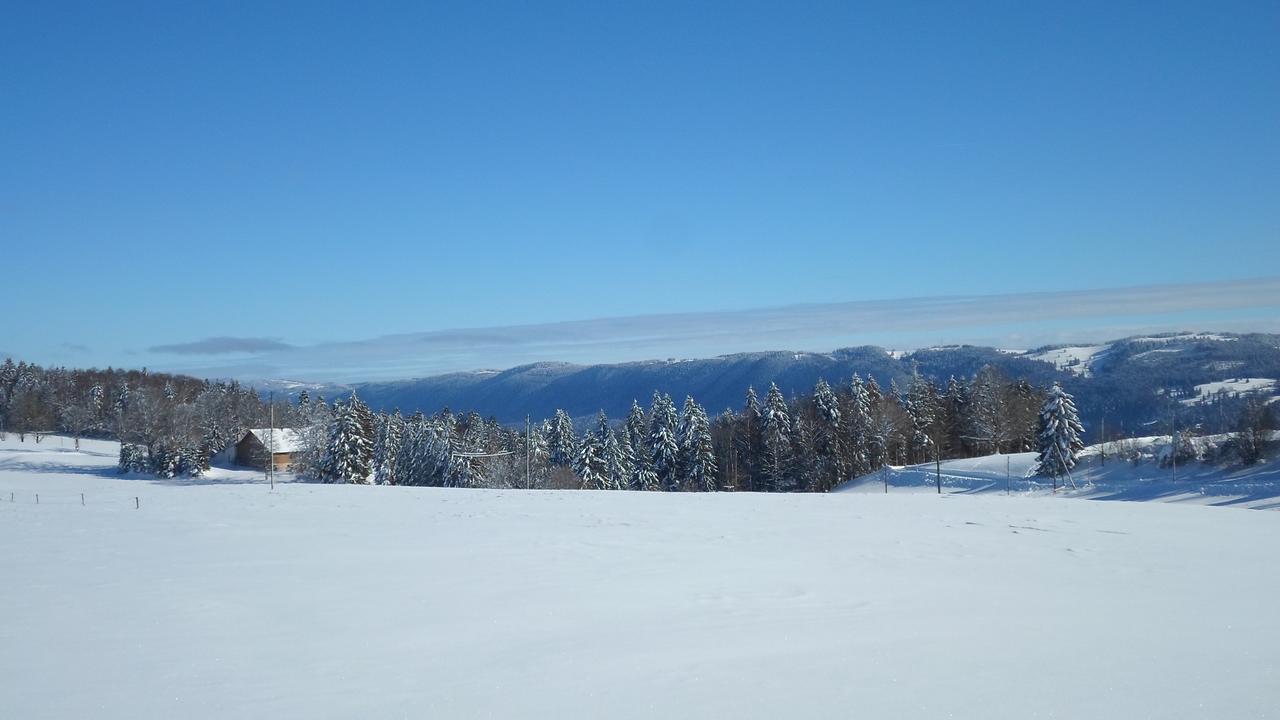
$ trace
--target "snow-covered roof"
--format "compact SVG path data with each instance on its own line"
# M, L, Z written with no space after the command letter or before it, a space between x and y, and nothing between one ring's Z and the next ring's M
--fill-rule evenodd
M297 430L286 428L259 428L247 430L246 434L252 434L263 446L272 448L272 453L292 453L301 450L301 437Z

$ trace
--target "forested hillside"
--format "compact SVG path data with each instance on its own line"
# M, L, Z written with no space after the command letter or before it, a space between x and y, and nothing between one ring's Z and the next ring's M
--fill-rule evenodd
M987 347L951 346L898 354L878 347L847 348L828 353L786 352L746 353L707 359L654 361L591 366L551 363L384 383L369 383L330 390L345 393L355 388L373 409L432 412L443 407L472 409L506 423L520 423L527 415L537 420L561 408L578 421L589 421L600 409L613 418L626 414L633 400L645 401L655 389L676 398L692 395L712 412L740 406L745 387L765 388L775 382L788 399L809 392L820 378L838 386L857 374L886 386L893 381L905 385L916 371L940 384L953 376L966 382L986 366L1007 377L1042 387L1058 382L1075 395L1091 441L1110 433L1138 434L1172 424L1175 414L1212 432L1227 431L1238 404L1229 381L1241 378L1280 379L1280 337L1274 335L1182 334L1151 337L1137 337L1089 347L1053 346L1018 353ZM1197 396L1197 386L1225 381L1223 397Z

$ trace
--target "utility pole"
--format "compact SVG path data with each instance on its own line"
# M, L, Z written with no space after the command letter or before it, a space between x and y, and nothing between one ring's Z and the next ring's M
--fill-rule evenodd
M270 484L272 492L274 489L274 452L275 448L274 443L274 392L269 392L269 413L270 421L268 437L268 461L267 465Z

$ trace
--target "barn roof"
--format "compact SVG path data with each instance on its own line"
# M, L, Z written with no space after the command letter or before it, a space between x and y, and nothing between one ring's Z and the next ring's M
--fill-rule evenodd
M268 447L270 438L273 444L272 453L293 453L301 450L301 436L297 430L286 428L259 428L247 430L246 435L253 435L264 447Z

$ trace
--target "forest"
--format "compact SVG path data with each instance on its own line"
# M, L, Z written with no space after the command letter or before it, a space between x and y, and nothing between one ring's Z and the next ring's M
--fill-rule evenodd
M0 430L22 435L55 432L120 440L120 470L163 477L198 476L209 468L210 459L248 429L268 426L296 429L302 441L291 468L298 477L319 482L454 487L623 489L665 491L827 492L846 480L883 467L1005 452L1043 451L1046 402L1055 390L1007 377L989 365L963 381L952 376L944 383L915 372L903 388L892 380L887 388L857 375L834 386L820 379L809 393L787 399L775 384L761 393L746 387L740 409L710 415L691 395L678 405L670 395L655 391L646 407L634 400L625 418L610 419L602 412L585 423L558 409L550 418L511 425L472 412L456 413L447 408L430 415L373 412L355 393L328 401L304 392L294 401L274 401L243 385L137 370L70 370L6 361L0 368ZM1240 454L1246 463L1260 459L1275 419L1269 405L1231 399L1237 433L1254 432L1256 451ZM1178 433L1187 445L1197 429L1189 426ZM1084 434L1071 407L1078 436Z

